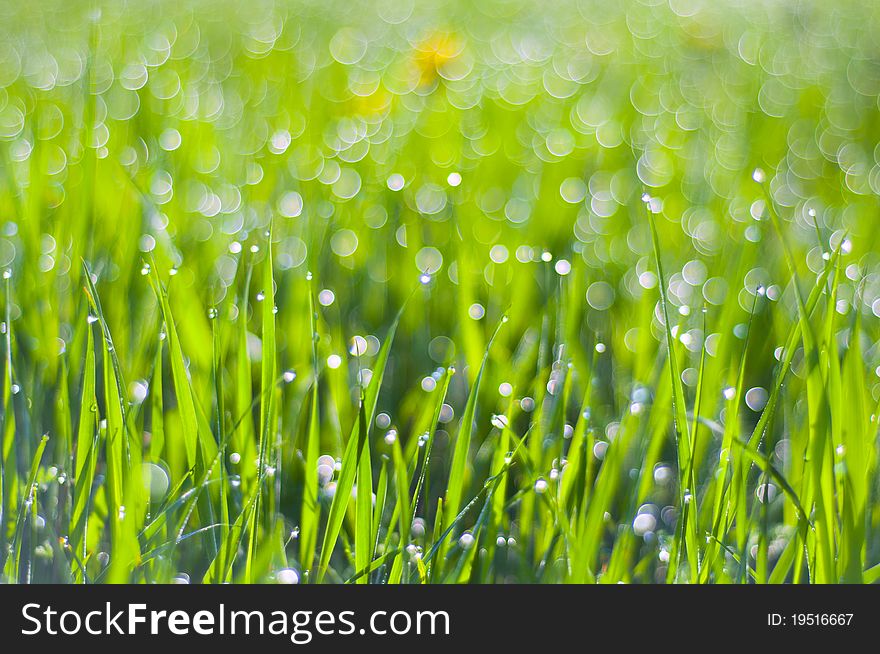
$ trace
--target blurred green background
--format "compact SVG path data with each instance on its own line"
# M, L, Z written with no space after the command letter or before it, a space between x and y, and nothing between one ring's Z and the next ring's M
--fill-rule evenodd
M361 386L382 379L368 439L379 502L370 559L408 544L431 551L437 499L445 496L454 448L489 338L506 314L476 391L463 501L477 494L519 437L529 458L510 468L483 523L479 503L453 527L442 581L722 581L863 580L878 561L874 408L880 396L878 202L880 190L880 13L874 2L627 1L339 2L18 2L0 1L0 253L4 375L3 508L0 529L8 580L198 580L222 552L239 514L254 529L247 574L241 571L245 545L233 544L229 575L247 581L276 579L278 569L311 570L297 541L310 481L320 483L319 506L307 539L320 543L339 469L313 470L318 453L340 458L357 419ZM776 384L780 398L754 443L799 495L829 509L808 526L777 480L742 458L742 486L725 487L723 433L748 442ZM129 529L112 534L114 499L106 489L114 418L125 441L124 477L143 463L148 483ZM414 532L401 537L393 516L399 442L410 480L418 479L419 436L428 430L434 446ZM220 467L199 466L215 483L190 515L183 494L199 480L185 444L191 425L181 386L199 412L199 441L220 443ZM824 270L827 287L812 318L818 342L815 362L797 337L787 378L784 346L799 323L795 282L805 298ZM89 524L71 548L82 440L94 443L95 477L83 485ZM677 357L672 385L648 211L656 223ZM690 456L674 436L671 395L679 383L693 431L694 489L683 476ZM355 518L348 515L330 566L339 581L361 569L351 557ZM687 558L679 514L691 492L700 503ZM144 531L163 509L194 535L171 546L174 530ZM257 511L247 513L263 431L268 438ZM381 378L379 347L409 297ZM794 277L769 219L771 200L794 258ZM92 321L83 263L92 272L101 320ZM267 339L264 305L274 297L274 339ZM573 448L580 448L570 490L562 482ZM387 506L381 507L382 456L388 457ZM387 582L390 558L365 577ZM270 232L274 289L265 286ZM833 561L810 564L826 544ZM167 289L168 314L156 297L159 285ZM124 564L107 574L115 547ZM458 370L440 399L449 365ZM416 555L405 570L420 579ZM809 472L819 452L826 466ZM315 424L318 450L307 446ZM46 452L32 460L45 433Z

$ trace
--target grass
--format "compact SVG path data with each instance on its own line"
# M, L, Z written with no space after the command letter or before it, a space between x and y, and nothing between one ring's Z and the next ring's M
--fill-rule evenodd
M873 583L880 579L877 444L880 391L880 244L875 226L880 205L880 66L873 41L880 15L871 2L623 2L378 2L357 18L341 2L146 2L44 3L26 9L5 0L0 1L0 249L3 371L0 439L0 576L4 582L136 583Z

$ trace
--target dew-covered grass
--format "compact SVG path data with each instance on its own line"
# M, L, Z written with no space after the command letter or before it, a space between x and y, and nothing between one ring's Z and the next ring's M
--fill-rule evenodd
M337 0L0 2L0 357L0 576L7 582L538 583L688 583L873 582L880 577L877 446L880 387L880 119L880 12L870 0L828 3L817 0L462 1L380 0L358 6Z

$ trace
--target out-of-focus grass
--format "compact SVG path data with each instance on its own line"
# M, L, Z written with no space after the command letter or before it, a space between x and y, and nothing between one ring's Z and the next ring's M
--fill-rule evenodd
M0 259L3 344L0 569L8 582L685 582L874 582L880 577L877 453L880 275L876 224L880 191L878 11L871 2L624 2L379 2L354 12L348 2L0 3Z

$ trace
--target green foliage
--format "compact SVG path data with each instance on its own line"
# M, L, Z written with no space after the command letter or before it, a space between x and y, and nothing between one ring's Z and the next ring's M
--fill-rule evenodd
M880 244L875 222L880 206L880 73L875 44L880 14L871 2L710 3L490 0L435 3L381 0L354 16L349 3L302 0L46 3L34 6L0 0L0 506L0 576L4 582L599 583L873 583L880 579L877 424L880 407Z

